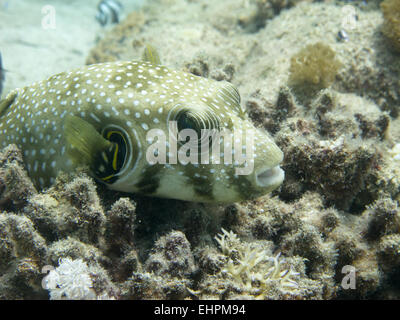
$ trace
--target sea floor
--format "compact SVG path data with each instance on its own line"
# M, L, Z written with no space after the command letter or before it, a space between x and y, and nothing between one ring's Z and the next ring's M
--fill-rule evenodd
M0 0L0 52L2 56L7 79L3 95L10 90L30 84L36 81L45 79L54 74L79 67L83 65L90 50L101 36L110 26L103 27L96 21L95 16L98 11L97 6L100 1L96 0L87 0L83 1L75 0L69 1L57 0L53 1L39 0L32 1L28 0ZM126 1L120 1L124 6L124 12L129 12L140 5L140 1Z

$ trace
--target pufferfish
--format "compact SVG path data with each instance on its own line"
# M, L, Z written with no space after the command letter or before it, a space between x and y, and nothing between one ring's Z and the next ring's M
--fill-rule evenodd
M267 133L254 127L241 106L239 93L233 85L224 81L219 82L181 71L175 71L160 64L157 54L152 49L146 49L142 61L121 61L89 65L72 71L57 74L47 79L10 92L0 104L0 146L15 144L20 148L29 175L39 189L51 186L60 171L69 172L85 166L95 179L107 185L109 189L152 196L199 202L233 202L259 197L277 188L284 180L284 172L279 166L283 159L283 154ZM204 129L229 129L231 133L252 130L254 139L252 147L252 172L245 175L236 174L237 162L181 163L149 163L146 151L153 143L147 134L154 128L168 133L170 121L175 121L178 131L190 129L200 133ZM221 139L217 143L223 156L224 150ZM177 142L179 147L187 140Z

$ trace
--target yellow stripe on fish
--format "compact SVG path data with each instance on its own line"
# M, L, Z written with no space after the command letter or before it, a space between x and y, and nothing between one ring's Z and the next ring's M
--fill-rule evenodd
M232 202L257 197L272 190L281 184L284 175L279 165L284 155L265 132L255 128L246 116L240 105L240 99L237 89L229 83L210 80L184 72L172 70L164 66L144 61L127 61L91 65L69 72L61 73L23 88L12 91L0 104L0 147L14 143L22 150L25 164L30 176L40 189L51 185L60 171L69 172L79 166L88 166L96 179L108 185L110 189L128 192L136 192L148 195L192 201L211 202ZM150 164L146 157L146 150L153 144L146 136L152 128L168 132L171 120L177 121L179 129L194 129L197 133L204 129L228 129L232 132L254 130L254 146L253 173L246 175L238 175L234 172L238 164L194 164L190 163L162 164ZM158 61L158 56L151 54L149 60Z

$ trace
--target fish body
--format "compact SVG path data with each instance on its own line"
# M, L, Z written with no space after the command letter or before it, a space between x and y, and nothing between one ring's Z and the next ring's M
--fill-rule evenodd
M120 61L87 66L68 72L63 72L23 88L13 90L0 104L0 146L4 147L9 144L16 144L22 151L28 173L39 189L51 186L60 171L69 172L82 165L88 166L93 176L111 189L128 192L137 192L146 195L202 202L233 202L257 197L271 191L281 184L284 174L279 165L283 158L282 152L265 132L255 128L240 105L240 97L235 87L229 83L211 80L144 61ZM202 129L228 129L232 132L254 132L254 145L251 149L254 156L250 161L254 170L245 175L238 175L235 170L240 167L237 162L228 163L187 163L168 161L173 159L171 145L175 142L178 148L184 146L187 140L179 141L168 138L164 143L167 149L167 163L149 163L149 150L159 138L148 138L152 130L170 133L170 123L177 123L178 129L192 129L198 132ZM219 140L217 144L222 155L225 150Z

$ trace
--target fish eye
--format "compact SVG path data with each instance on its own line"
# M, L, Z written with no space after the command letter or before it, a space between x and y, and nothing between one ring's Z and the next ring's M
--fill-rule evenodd
M103 131L104 138L112 142L111 146L107 149L101 153L101 158L100 156L95 166L94 173L97 178L108 184L113 183L118 179L118 174L124 166L126 161L128 150L127 139L124 133L118 130L119 129L110 128Z
M197 133L198 137L201 133L201 129L203 129L201 121L198 121L201 119L196 118L196 116L192 114L188 111L182 111L184 112L180 112L176 118L178 131L179 132L185 129L189 129L193 130Z
M175 121L177 121L177 127L178 131L186 129L191 129L195 131L200 136L202 129L214 129L219 130L220 126L220 121L216 114L210 110L193 110L189 109L182 109L178 112L174 118Z
M209 144L211 140L212 145L217 142L214 138L217 132L220 128L220 121L216 114L209 110L205 109L201 110L187 107L189 108L183 108L178 111L174 119L177 123L177 129L179 134L183 130L188 129L195 130L197 137L197 141L191 141L191 143L195 143L196 147L200 148L203 143ZM186 141L178 141L179 145L187 144L189 137L186 137Z

